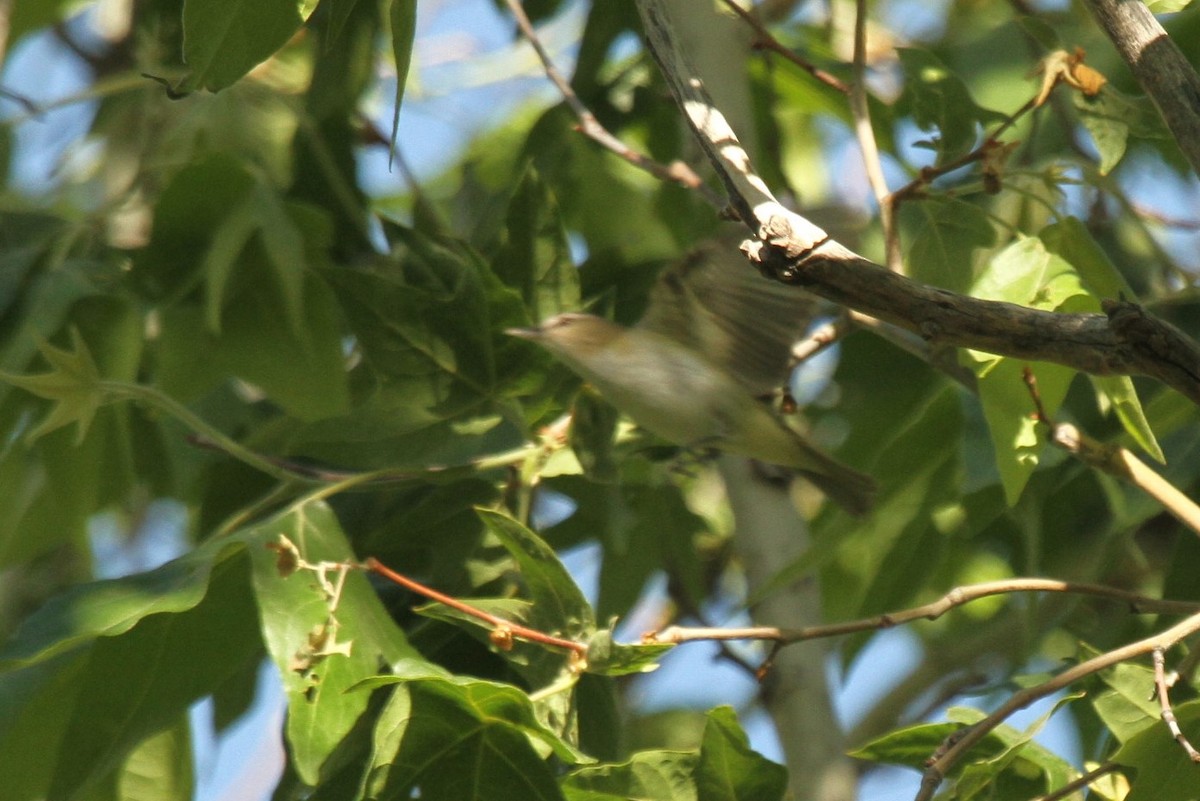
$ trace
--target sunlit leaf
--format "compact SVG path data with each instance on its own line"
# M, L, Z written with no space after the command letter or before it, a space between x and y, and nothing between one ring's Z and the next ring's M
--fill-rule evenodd
M289 701L286 734L294 767L307 784L317 785L322 765L367 707L368 694L347 691L365 678L376 675L383 666L414 655L400 630L393 624L361 571L345 568L342 574L332 564L354 564L354 556L332 512L323 504L309 504L238 535L257 544L252 548L254 585L264 643L277 668ZM276 553L264 547L282 535L294 544L300 556L309 564L332 563L324 574L306 568L286 575L279 570Z
M1164 722L1146 728L1126 741L1111 757L1113 762L1136 770L1137 776L1125 801L1191 801L1196 795L1196 765L1173 738ZM1182 733L1193 743L1200 742L1200 700L1177 705L1173 710Z
M83 442L96 412L106 399L99 372L85 343L77 330L71 329L72 344L70 350L62 349L43 341L39 345L40 352L52 368L51 372L32 375L18 375L0 372L0 379L40 397L53 401L54 405L46 416L27 434L27 441L31 442L56 429L73 423L77 425L76 444Z
M316 0L186 0L183 15L184 35L183 56L191 71L187 85L217 91L228 87L283 46L307 19L317 5Z

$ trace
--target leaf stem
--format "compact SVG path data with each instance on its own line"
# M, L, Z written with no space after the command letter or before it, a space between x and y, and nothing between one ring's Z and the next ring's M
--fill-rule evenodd
M154 388L138 384L106 380L100 382L99 387L113 400L134 400L169 415L212 442L216 448L253 467L283 482L313 481L286 469L273 461L247 448L168 395Z

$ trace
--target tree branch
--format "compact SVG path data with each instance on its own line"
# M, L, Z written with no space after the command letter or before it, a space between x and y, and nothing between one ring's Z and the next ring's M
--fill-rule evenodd
M1200 175L1200 77L1173 41L1144 4L1138 0L1087 0L1086 4L1146 93L1151 98L1178 145L1196 173Z
M1069 668L1046 682L1016 692L993 713L967 729L965 734L927 766L916 801L929 801L948 772L978 743L1012 714L1049 695L1101 670L1133 658L1171 647L1186 637L1200 630L1200 614L1194 614L1169 629L1150 637L1104 653Z
M750 26L755 32L755 47L773 52L811 75L817 80L844 94L849 92L847 85L835 76L803 58L779 42L766 28L753 13L741 7L736 0L723 0L725 6Z
M606 149L638 168L663 181L671 182L696 191L714 206L720 207L720 199L686 163L679 160L665 166L632 149L602 125L591 111L580 99L570 84L554 64L524 10L520 0L506 0L506 4L526 39L535 51L547 76L559 91L579 122L578 130Z
M990 596L1022 592L1058 592L1091 596L1127 603L1135 611L1141 613L1184 614L1195 615L1200 608L1198 603L1156 599L1119 589L1102 585L1035 578L1017 578L958 587L951 590L936 601L904 610L842 623L793 629L764 626L737 628L704 628L672 626L660 632L651 632L642 637L645 642L679 644L690 641L748 639L771 640L784 644L887 628L921 619L934 620L955 607Z
M919 334L933 345L965 347L1005 356L1057 363L1096 375L1131 374L1152 376L1200 404L1200 347L1181 332L1129 302L1108 302L1105 314L1059 314L1002 302L980 300L911 281L849 250L808 219L783 207L758 175L728 122L713 104L686 55L677 45L668 13L660 0L638 0L649 44L686 119L729 194L730 206L758 238L743 246L748 256L767 276L804 287L814 294Z
M1187 738L1180 728L1169 698L1168 685L1165 670L1164 648L1156 648L1152 653L1154 669L1156 692L1161 711L1161 717L1174 739L1193 763L1200 763L1200 754Z
M1118 445L1102 443L1086 435L1075 426L1068 423L1056 423L1047 413L1042 402L1033 370L1027 366L1024 370L1024 378L1036 407L1036 419L1048 429L1048 438L1051 443L1069 453L1088 466L1103 471L1135 486L1157 501L1178 520L1200 535L1200 507L1172 484L1140 460L1134 453Z

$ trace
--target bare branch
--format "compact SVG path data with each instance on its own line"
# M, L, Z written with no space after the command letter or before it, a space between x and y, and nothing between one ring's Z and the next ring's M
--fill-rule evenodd
M756 39L755 44L757 48L773 52L810 74L819 81L844 94L850 91L846 84L835 76L811 63L780 43L766 28L760 21L755 14L741 7L736 0L723 0L724 4L742 19L755 31Z
M753 167L731 128L711 99L673 36L670 20L661 0L637 0L651 48L689 124L728 191L732 208L758 239L743 246L749 257L764 273L783 282L803 286L814 294L919 334L933 345L964 347L1029 360L1053 362L1097 375L1132 374L1152 376L1200 404L1200 347L1181 332L1131 303L1109 302L1106 314L1058 314L1001 302L979 300L911 281L850 251L809 220L781 205Z
M667 165L661 164L635 151L606 129L580 99L562 73L557 69L534 29L519 0L505 0L507 5L526 39L530 42L543 66L545 73L558 90L579 121L579 130L605 148L631 164L663 181L674 183L696 191L716 208L722 208L725 202L704 183L691 167L679 160Z
M1089 785L1102 776L1117 770L1119 766L1115 763L1107 762L1094 769L1083 774L1052 793L1040 797L1035 801L1058 801Z
M821 352L844 337L856 326L846 314L841 314L837 319L824 323L811 331L805 338L794 345L791 354L791 368Z
M1145 5L1138 0L1087 0L1087 5L1145 91L1154 102L1167 126L1195 172L1200 175L1200 76Z
M1102 585L1035 578L1018 578L992 582L987 582L955 588L933 602L904 610L842 623L793 629L766 626L735 628L688 627L671 626L659 632L650 632L643 636L643 642L679 644L699 640L767 640L788 644L801 641L884 629L921 619L934 620L955 607L990 596L1023 592L1053 592L1079 594L1128 603L1134 612L1195 615L1200 609L1200 603L1161 600Z
M1056 423L1046 414L1032 369L1027 366L1024 371L1024 378L1035 403L1037 420L1049 429L1049 439L1051 443L1073 455L1083 463L1107 473L1135 486L1159 502L1172 515L1200 536L1200 507L1126 448L1099 442L1086 435L1070 423Z
M849 101L855 135L862 152L865 172L873 193L879 206L886 248L886 264L891 270L903 274L904 268L900 247L899 235L895 225L894 205L888 202L889 190L883 173L882 164L870 117L866 81L866 46L867 0L857 0L856 4L853 52L853 65L854 79L849 91Z
M946 775L971 749L1012 714L1049 695L1101 670L1159 649L1167 649L1200 630L1200 614L1194 614L1174 626L1158 634L1101 654L1069 668L1044 683L1023 689L1015 693L994 712L968 729L962 738L931 762L926 769L916 801L929 801Z
M1170 703L1164 665L1165 661L1164 648L1156 648L1152 653L1156 690L1161 710L1161 717L1166 724L1172 736L1184 751L1192 762L1200 764L1200 754L1181 731Z

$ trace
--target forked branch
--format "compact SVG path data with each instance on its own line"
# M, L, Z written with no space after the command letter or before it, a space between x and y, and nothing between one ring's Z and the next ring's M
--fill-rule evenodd
M758 174L725 118L715 106L674 35L669 12L661 0L638 0L649 45L687 122L725 187L731 208L755 236L743 249L764 274L781 281L801 286L826 299L916 333L935 346L963 347L1028 360L1053 362L1096 375L1133 374L1154 377L1200 404L1200 345L1175 328L1132 303L1116 300L1106 303L1105 314L1059 314L1002 302L981 300L918 283L897 274L849 250L808 219L782 206Z

